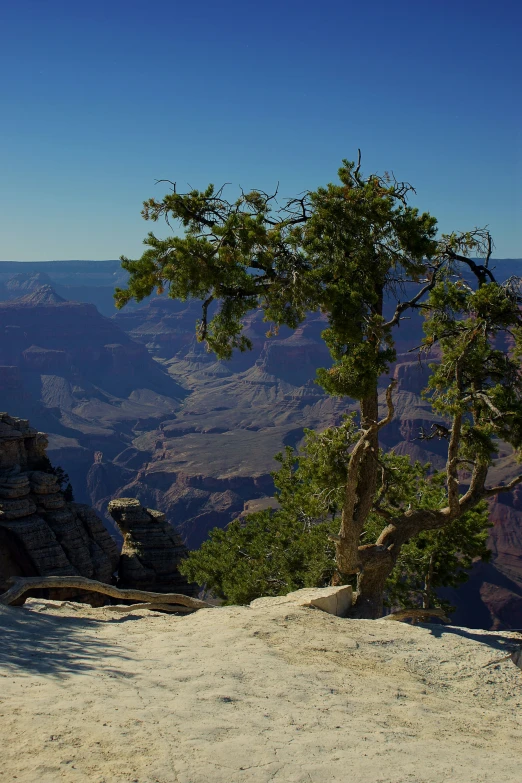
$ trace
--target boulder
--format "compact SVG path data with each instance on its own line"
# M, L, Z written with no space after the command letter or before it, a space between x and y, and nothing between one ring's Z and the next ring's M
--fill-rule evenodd
M253 608L259 608L282 604L306 607L312 607L339 617L346 617L352 604L353 590L348 584L341 586L331 586L323 588L305 588L291 592L283 596L257 598L249 604Z

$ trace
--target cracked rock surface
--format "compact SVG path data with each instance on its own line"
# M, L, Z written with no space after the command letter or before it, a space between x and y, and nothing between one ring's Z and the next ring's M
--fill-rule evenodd
M522 672L505 656L521 642L520 634L487 632L454 627L342 619L314 609L278 604L207 609L188 616L161 615L142 610L122 614L108 608L30 599L24 607L0 607L0 722L3 749L0 781L23 783L270 783L499 783L520 783L522 764Z

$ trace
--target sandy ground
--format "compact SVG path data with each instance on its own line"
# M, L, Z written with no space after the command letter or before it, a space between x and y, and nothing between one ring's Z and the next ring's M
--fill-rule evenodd
M72 604L53 605L33 599L22 608L0 608L0 780L4 783L234 783L239 781L289 783L483 783L522 783L522 672L509 660L484 669L484 664L507 655L518 635L486 633L444 626L411 626L397 622L344 620L316 610L283 605L208 609L183 618L142 612L124 614Z

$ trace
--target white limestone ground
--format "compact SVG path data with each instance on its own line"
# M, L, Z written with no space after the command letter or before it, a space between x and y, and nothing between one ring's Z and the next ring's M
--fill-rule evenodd
M510 659L484 669L486 663L505 657L521 635L489 633L431 625L413 627L399 622L345 620L314 609L278 604L208 609L183 617L140 611L129 613L31 599L24 607L0 607L0 782L14 783L337 783L522 783L522 672Z

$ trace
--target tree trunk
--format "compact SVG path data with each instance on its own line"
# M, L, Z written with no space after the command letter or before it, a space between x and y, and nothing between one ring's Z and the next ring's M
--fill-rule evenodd
M359 548L359 555L361 563L361 569L358 575L356 599L352 616L364 619L377 619L382 616L384 594L386 582L397 562L403 545L424 530L440 529L451 521L452 517L449 509L433 510L420 509L413 511L407 511L388 525L382 532L375 544L364 545Z
M432 585L434 565L434 560L435 556L432 551L429 562L428 570L425 579L425 583L423 597L423 609L428 609L431 607Z
M356 598L353 611L350 616L362 619L379 619L383 614L384 593L386 582L395 564L391 557L388 553L383 553L383 556L378 558L373 562L362 569L357 576Z
M360 529L359 536L362 531L367 518L371 510L377 488L379 467L377 459L379 452L379 434L377 430L369 435L369 448L362 459L359 472L358 496L354 516L355 527ZM361 424L365 430L377 421L379 417L378 404L378 391L376 387L371 395L361 400Z
M377 489L379 470L378 456L379 452L379 435L377 425L379 419L378 382L376 377L374 386L370 393L360 400L361 418L361 427L363 431L370 431L364 446L364 451L358 459L357 477L348 475L347 480L340 532L336 545L336 559L338 570L336 577L340 583L344 583L349 576L360 572L359 546L365 523L371 511ZM384 283L376 279L375 284L376 301L370 312L382 317L384 302ZM377 355L381 338L378 333L370 330L367 340L374 347ZM391 405L391 396L387 403Z
M374 500L378 478L378 463L376 459L378 448L378 434L376 426L378 419L378 405L377 388L374 393L361 401L362 427L366 432L373 427L375 430L359 440L353 451L349 461L339 535L336 539L336 557L337 573L334 581L339 584L345 583L349 576L359 572L361 565L359 555L360 539Z

